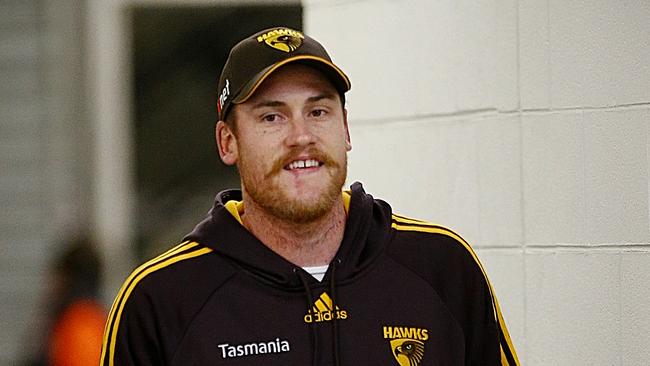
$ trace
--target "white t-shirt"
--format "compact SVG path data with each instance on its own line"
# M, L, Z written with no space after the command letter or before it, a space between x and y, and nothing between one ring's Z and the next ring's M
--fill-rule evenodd
M319 281L323 281L322 280L329 266L327 265L322 265L324 266L303 267L303 269Z

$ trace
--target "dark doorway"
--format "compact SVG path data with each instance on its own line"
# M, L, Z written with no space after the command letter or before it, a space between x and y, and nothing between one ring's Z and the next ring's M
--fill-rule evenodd
M137 253L141 260L177 243L202 217L210 207L214 196L221 189L239 187L239 178L235 169L222 164L217 154L214 139L214 129L216 118L216 90L218 79L229 49L239 40L264 28L280 25L302 30L302 7L298 4L277 6L160 7L152 6L138 6L130 9L133 31L134 103L134 123L136 163L136 185L138 198L137 231L138 242Z

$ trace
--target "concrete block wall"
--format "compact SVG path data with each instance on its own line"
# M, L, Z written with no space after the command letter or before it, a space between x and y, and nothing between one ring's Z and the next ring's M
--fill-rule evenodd
M646 365L650 356L650 58L650 2L637 1L482 0L478 1L371 0L363 1L309 0L305 1L305 31L327 45L335 61L350 75L353 85L348 102L353 149L350 158L349 181L361 180L369 192L390 202L399 213L438 222L459 231L477 249L494 285L523 365Z

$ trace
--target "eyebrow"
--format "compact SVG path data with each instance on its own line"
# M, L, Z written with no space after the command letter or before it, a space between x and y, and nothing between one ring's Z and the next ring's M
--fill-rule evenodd
M286 103L279 101L267 100L254 104L251 109L257 109L265 107L277 107L284 106Z
M286 105L286 103L281 101L271 100L264 100L257 103L252 106L252 109L257 109L267 107L280 107ZM307 102L312 103L317 102L324 99L331 100L336 100L336 95L332 93L325 93L307 98Z
M316 102L325 99L336 100L336 98L335 94L329 93L324 93L316 96L310 97L306 100L309 102Z

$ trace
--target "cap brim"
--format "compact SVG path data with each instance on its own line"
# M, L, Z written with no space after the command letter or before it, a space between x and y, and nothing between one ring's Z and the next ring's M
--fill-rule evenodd
M254 94L257 89L264 81L269 76L276 70L282 66L294 62L304 62L319 69L330 79L338 90L343 93L349 90L351 86L350 80L341 69L328 60L319 57L308 55L297 55L297 56L285 59L264 69L253 77L242 89L232 101L232 103L237 104L245 102Z

